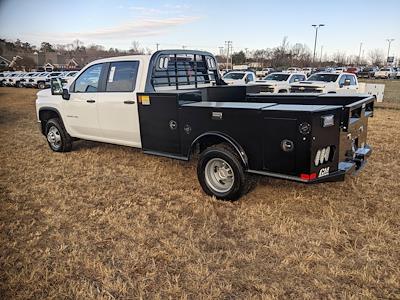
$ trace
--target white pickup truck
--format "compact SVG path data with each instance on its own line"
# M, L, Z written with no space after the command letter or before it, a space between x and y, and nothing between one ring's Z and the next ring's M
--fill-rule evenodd
M299 82L306 80L306 75L302 73L292 73L276 72L270 74L261 80L257 80L249 85L259 85L263 87L257 91L259 92L282 93L287 93L290 91L290 87L291 83Z
M383 100L385 84L375 84L359 83L355 74L349 73L320 73L316 73L312 75L305 81L291 84L290 92L295 93L327 93L350 94L368 94L374 96L378 102L382 102Z
M229 85L244 85L255 82L257 76L253 73L255 72L245 71L233 71L224 75L222 79Z
M373 115L374 98L370 96L288 95L247 93L249 85L235 86L227 85L220 77L215 58L210 52L186 50L161 50L149 55L126 56L102 59L90 63L75 76L71 83L64 85L61 78L52 78L51 88L37 92L36 109L40 130L54 152L66 152L72 150L72 144L78 139L90 140L141 148L144 153L186 161L198 156L197 175L201 186L206 193L220 199L235 200L248 192L252 185L251 174L262 175L305 183L315 183L344 180L345 175L362 168L372 151L367 142L367 119Z

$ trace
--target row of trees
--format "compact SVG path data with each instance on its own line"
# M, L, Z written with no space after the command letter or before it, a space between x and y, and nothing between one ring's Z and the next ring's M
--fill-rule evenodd
M42 42L39 47L26 42L22 42L18 39L14 42L0 39L2 47L0 47L0 56L5 51L18 54L24 53L45 52L56 52L69 58L76 57L87 57L94 58L136 54L150 54L153 50L141 47L137 41L133 41L129 50L120 50L116 48L112 48L106 49L104 46L93 44L85 46L83 42L77 39L71 43L63 44L52 44L48 42ZM234 65L242 64L255 63L263 67L285 68L291 66L306 67L312 65L313 56L311 51L305 44L297 43L291 46L285 36L280 46L272 48L260 49L247 52L241 51L232 54L231 60ZM318 52L315 58L314 66L359 65L370 65L381 66L385 64L385 57L383 51L379 49L368 51L367 57L360 57L353 55L346 55L346 53L339 51L330 56L326 55L322 56ZM218 62L222 64L226 64L226 56L221 55L217 55Z
M21 54L27 53L42 52L46 53L51 52L56 52L62 54L70 54L70 56L74 56L74 54L79 54L86 53L95 55L102 57L117 55L140 54L151 53L151 49L145 48L140 47L140 45L137 41L133 41L129 50L120 50L116 48L111 48L107 49L103 46L95 44L91 44L86 47L83 42L77 39L71 43L63 44L52 44L48 42L42 42L39 47L38 47L27 42L21 42L18 38L15 42L11 41L8 41L4 39L0 39L2 47L0 47L0 55L6 52L16 53Z
M355 55L348 55L344 52L338 51L331 56L325 55L321 56L321 52L317 54L313 65L313 55L310 49L304 44L297 43L293 45L289 45L287 38L285 37L281 45L273 48L261 49L251 51L246 53L243 51L233 53L231 59L233 65L237 65L253 63L257 63L263 67L284 68L292 66L302 67L317 66L350 66L367 65L382 66L386 64L385 60L385 56L382 50L376 49L369 51L366 57L365 56L359 57ZM226 64L226 56L222 55L218 55L217 58L218 62L222 64Z

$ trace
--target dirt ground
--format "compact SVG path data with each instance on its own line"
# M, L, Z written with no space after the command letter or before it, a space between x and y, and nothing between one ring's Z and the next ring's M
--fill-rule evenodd
M400 152L400 110L378 108L369 125L369 142L374 150L367 166L357 177L348 177L345 182L307 185L262 177L254 190L237 202L221 202L205 195L197 182L195 162L186 163L142 154L139 149L82 141L75 143L72 153L60 154L51 152L37 127L34 106L36 90L28 89L0 88L0 299L81 299L96 298L113 299L240 298L325 298L400 298ZM396 99L400 100L400 87Z

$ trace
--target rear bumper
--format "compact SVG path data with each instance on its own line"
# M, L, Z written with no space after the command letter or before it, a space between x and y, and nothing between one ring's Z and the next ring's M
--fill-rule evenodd
M356 174L363 169L367 162L367 158L371 155L372 151L371 147L367 145L363 148L359 148L355 153L353 159L339 163L338 170L325 176L317 177L314 179L304 179L300 177L295 176L276 173L262 171L252 170L247 170L247 172L254 174L295 181L310 184L327 182L331 182L344 181L346 174Z
M306 183L314 183L329 182L344 181L346 174L356 174L364 168L367 162L367 158L372 154L372 150L370 146L367 145L363 148L359 148L355 153L353 159L339 163L338 169L337 171L325 176L317 178L314 180L306 181Z

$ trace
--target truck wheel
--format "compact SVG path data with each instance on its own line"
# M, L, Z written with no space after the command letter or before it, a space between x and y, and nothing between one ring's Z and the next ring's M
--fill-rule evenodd
M250 190L252 186L252 182L249 177L245 172L238 154L227 144L217 144L209 147L202 152L198 161L197 170L198 179L205 193L216 198L224 200L235 200L239 198Z
M52 150L56 152L67 152L71 151L72 147L72 139L66 131L64 127L61 123L59 119L54 118L47 121L46 126L46 137L49 145Z
M37 85L38 88L40 89L44 89L45 87L45 83L43 82L39 82Z

